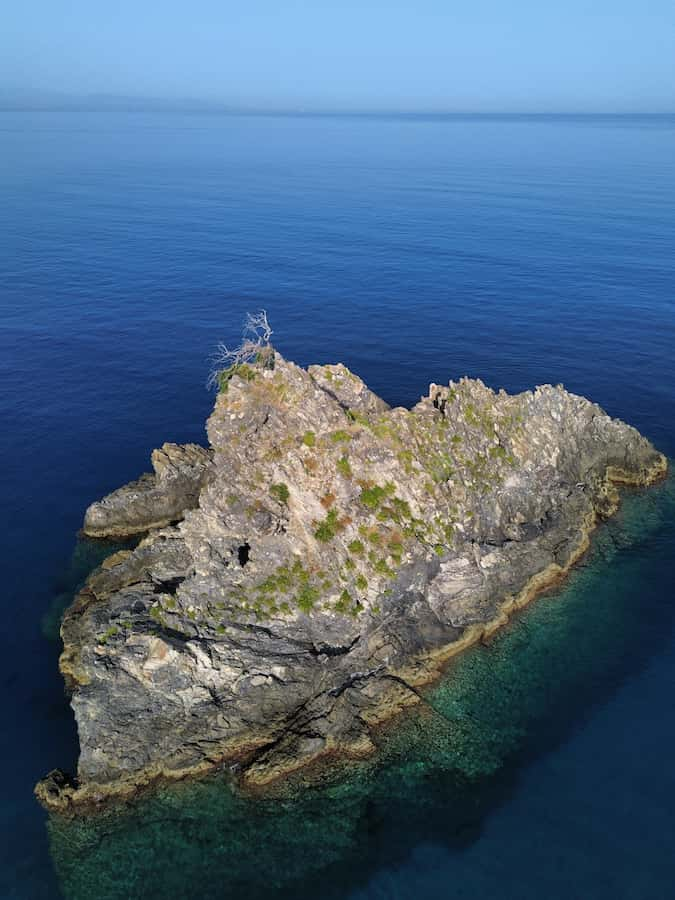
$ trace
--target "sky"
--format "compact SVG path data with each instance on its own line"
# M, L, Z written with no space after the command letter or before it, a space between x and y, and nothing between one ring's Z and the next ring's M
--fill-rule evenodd
M247 109L351 111L546 112L675 112L675 0L370 0L96 0L6 0L0 30L0 102L29 102L37 96L54 103L61 96L117 95L183 104L196 101Z

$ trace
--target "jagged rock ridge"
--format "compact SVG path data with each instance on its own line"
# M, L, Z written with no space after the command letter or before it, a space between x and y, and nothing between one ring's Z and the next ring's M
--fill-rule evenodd
M71 693L81 746L77 780L55 772L38 785L38 797L55 810L129 791L155 778L205 770L225 760L238 760L243 778L261 783L332 750L366 754L375 723L418 699L417 688L435 675L443 658L499 627L514 608L567 569L584 549L598 514L609 515L617 505L616 483L648 484L666 472L666 460L633 428L608 416L593 403L551 385L511 397L470 379L431 388L413 409L390 408L343 365L299 367L275 354L259 365L242 366L225 378L207 427L211 450L167 444L152 456L155 471L89 508L84 531L97 536L149 531L136 549L111 556L92 576L64 617L61 668Z

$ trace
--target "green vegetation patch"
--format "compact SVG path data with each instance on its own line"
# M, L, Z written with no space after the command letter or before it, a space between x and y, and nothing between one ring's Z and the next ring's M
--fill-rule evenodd
M289 498L289 489L285 483L278 483L270 486L269 491L270 495L275 499L286 505Z
M346 411L346 415L348 419L352 422L360 424L366 427L370 428L371 424L368 418L363 414L350 409Z
M395 492L395 487L391 482L387 482L384 487L376 485L362 489L359 499L363 505L372 510L376 510L386 498L393 496Z
M340 614L351 616L355 618L362 609L362 605L358 600L353 598L349 592L345 589L341 593L339 598L334 605L334 610Z
M294 598L296 604L301 611L305 613L309 613L316 603L320 596L319 590L311 584L305 584L300 589Z
M302 438L302 441L305 446L313 448L316 444L316 434L310 430L305 432Z
M98 637L98 644L104 644L111 638L119 634L119 628L116 626L110 626L103 635Z
M435 483L442 483L451 478L454 473L454 463L452 458L446 453L438 453L432 460L429 466L429 473Z
M340 429L335 431L330 434L330 440L334 443L351 441L352 435L348 432L344 430Z
M348 478L352 478L352 469L347 456L343 454L338 460L336 464L337 469L344 477Z
M477 426L479 423L476 407L473 403L468 402L465 407L464 412L467 423L473 426Z
M396 521L403 519L412 519L413 517L408 502L398 497L393 497L391 500L391 505L395 514L392 518Z
M252 612L258 620L277 613L290 614L293 604L306 614L315 606L321 595L332 588L331 581L325 580L318 586L314 578L326 577L324 572L315 573L315 577L306 569L298 558L291 565L282 565L272 574L253 588L250 594L242 594L235 598L243 612Z
M412 451L408 450L402 450L398 452L397 457L404 470L408 475L412 474L413 468L413 455Z
M332 507L328 512L325 519L318 525L314 533L315 537L322 542L328 542L333 539L341 528L337 511Z
M256 372L247 364L241 363L232 366L221 371L217 376L219 391L223 393L227 393L230 381L234 376L238 376L245 381L249 382L253 381L256 376Z
M397 534L389 538L388 546L389 552L396 564L400 565L401 559L402 559L403 549L402 536Z
M381 439L397 440L397 434L391 422L386 419L384 419L371 424L371 429L374 434Z
M394 570L390 568L385 559L383 558L378 558L374 563L374 569L377 573L386 577L392 577L396 574Z

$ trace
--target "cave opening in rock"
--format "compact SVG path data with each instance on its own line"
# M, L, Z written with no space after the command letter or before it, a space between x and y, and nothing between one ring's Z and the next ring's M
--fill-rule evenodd
M248 563L249 559L250 546L248 542L246 542L239 546L237 551L239 564L243 567Z

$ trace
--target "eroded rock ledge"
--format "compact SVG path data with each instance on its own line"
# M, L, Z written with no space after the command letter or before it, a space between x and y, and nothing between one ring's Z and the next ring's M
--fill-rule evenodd
M546 386L515 396L490 391L479 379L433 386L413 409L391 409L343 365L299 367L276 355L273 365L242 367L225 378L207 427L211 450L167 444L152 455L155 473L121 489L86 511L85 531L96 536L149 532L136 549L111 556L91 577L63 618L61 670L71 693L81 747L77 778L54 771L36 787L38 798L50 809L65 811L127 794L158 778L177 778L235 760L242 779L259 785L329 752L368 753L375 724L418 699L418 687L434 677L444 659L505 623L509 613L564 573L585 549L597 518L615 511L618 483L646 485L666 474L667 462L635 429L606 415L598 406L559 387Z
M139 479L120 488L98 502L93 503L86 511L82 532L91 537L125 537L169 525L182 519L186 511L197 507L202 484L212 457L212 452L193 444L181 445L166 442L161 448L153 451L151 459L154 472L142 475Z

